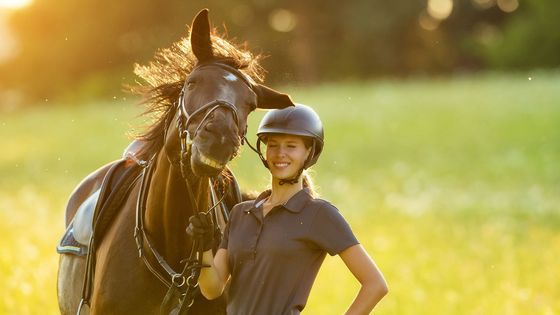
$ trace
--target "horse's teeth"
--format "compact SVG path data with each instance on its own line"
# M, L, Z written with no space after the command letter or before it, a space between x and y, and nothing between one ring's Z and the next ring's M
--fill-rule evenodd
M220 169L224 167L224 165L200 153L200 161L205 164L211 167L218 169Z

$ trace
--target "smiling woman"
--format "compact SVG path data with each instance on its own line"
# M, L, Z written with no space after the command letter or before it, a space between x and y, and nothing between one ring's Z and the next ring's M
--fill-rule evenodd
M17 9L25 7L31 4L32 0L0 0L0 9Z

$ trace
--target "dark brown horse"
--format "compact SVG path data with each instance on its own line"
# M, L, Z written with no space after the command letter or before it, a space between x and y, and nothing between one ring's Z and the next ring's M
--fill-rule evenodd
M245 135L247 116L256 108L281 108L293 105L288 96L274 91L258 83L261 79L257 61L249 52L241 50L218 36L211 35L207 10L203 10L194 18L189 38L176 43L172 48L159 51L154 62L145 67L137 67L136 73L149 84L141 87L150 111L160 113L156 122L140 137L142 145L136 156L148 161L137 181L133 182L127 196L101 237L96 236L94 275L88 300L80 313L101 314L158 314L168 291L170 283L184 282L185 278L172 279L175 271L179 275L184 268L193 242L185 231L190 216L196 212L208 210L212 203L209 180L227 171L226 165L237 153ZM61 314L76 314L81 300L86 261L83 257L64 253L60 257L58 280L58 298ZM114 163L110 163L91 174L80 183L71 196L66 210L66 225L71 224L76 212L98 195L102 180ZM224 314L223 300L207 301L199 294L194 294L194 302L188 314ZM144 239L138 236L137 209L141 215Z

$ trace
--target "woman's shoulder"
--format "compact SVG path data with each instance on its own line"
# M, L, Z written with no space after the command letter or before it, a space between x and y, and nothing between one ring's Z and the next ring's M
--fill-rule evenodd
M255 200L245 200L247 201L243 201L233 206L232 210L231 211L232 214L250 209L254 204Z
M335 212L339 212L338 208L329 201L325 199L319 198L311 198L310 203L311 206L315 209L324 211Z

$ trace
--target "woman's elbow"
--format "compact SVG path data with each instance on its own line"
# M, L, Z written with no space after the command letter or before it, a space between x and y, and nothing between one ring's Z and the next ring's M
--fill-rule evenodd
M377 284L377 289L376 287L377 294L381 297L383 297L388 294L389 291L387 283L385 281L381 281L383 282Z
M218 288L203 288L201 285L200 287L200 291L205 298L209 300L213 300L221 296L223 291Z
M372 297L374 297L377 301L381 300L384 296L388 294L389 291L387 283L382 279L381 281L378 280L372 281L366 284Z

